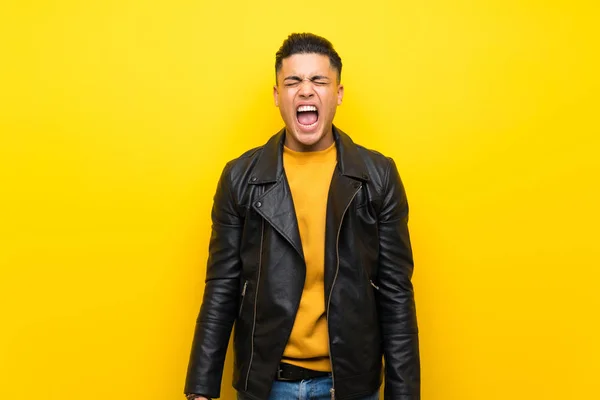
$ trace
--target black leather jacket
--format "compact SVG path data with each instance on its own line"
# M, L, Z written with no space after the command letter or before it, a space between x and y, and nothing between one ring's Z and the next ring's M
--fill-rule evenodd
M291 195L282 164L282 151L285 131L281 130L262 147L251 150L226 165L219 181L212 213L213 224L204 296L196 326L185 388L185 393L196 393L219 398L225 355L234 321L234 367L233 386L247 398L266 400L294 322L303 289L305 270L302 247ZM413 261L407 224L408 208L405 192L393 160L354 144L350 137L334 127L338 164L333 175L327 204L324 277L326 310L329 330L329 342L335 398L341 400L360 398L376 391L382 382L382 356L385 357L385 400L416 400L420 398L420 367L416 316L412 282Z

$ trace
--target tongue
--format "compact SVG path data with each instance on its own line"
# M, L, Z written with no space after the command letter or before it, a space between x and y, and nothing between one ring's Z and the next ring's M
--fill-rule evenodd
M298 115L298 122L303 125L311 125L317 121L318 117L317 113L313 111L308 111L310 112L300 112Z

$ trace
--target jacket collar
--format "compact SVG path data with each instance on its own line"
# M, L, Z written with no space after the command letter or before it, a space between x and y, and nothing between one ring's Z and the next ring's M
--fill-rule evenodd
M254 173L251 179L251 184L259 184L272 183L278 181L284 173L283 162L283 149L285 138L285 127L276 134L265 144L255 167ZM369 181L366 167L356 145L349 136L339 129L334 124L333 132L338 158L337 168L340 174L346 176L363 181Z

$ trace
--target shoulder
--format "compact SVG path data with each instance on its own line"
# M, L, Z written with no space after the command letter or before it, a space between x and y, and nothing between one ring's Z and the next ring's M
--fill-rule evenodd
M356 144L357 150L363 160L367 165L367 167L371 166L377 169L387 169L393 161L392 158L376 150L367 148L361 145Z
M369 176L373 178L373 175L385 175L393 162L391 158L383 154L382 152L372 149L366 147L353 141L354 140L350 136L335 126L335 129L343 145L349 150L348 155L351 159L355 157L361 160L358 163L363 162L368 172Z
M357 145L357 149L366 167L370 180L370 184L375 188L373 189L383 197L388 190L391 177L397 174L395 164L392 158L376 150L366 148L360 145Z
M223 177L233 184L239 183L245 179L245 178L256 163L265 146L263 145L245 151L244 153L237 157L228 161L223 170Z
M260 146L252 148L246 151L239 156L229 161L226 165L225 169L229 171L234 179L251 171L258 165L261 158L268 161L266 165L268 168L272 167L274 156L276 159L276 154L283 135L283 130L280 130L279 132L271 136L266 143ZM265 167L264 162L260 162L262 166Z
M344 143L352 149L349 153L351 159L354 158L357 165L361 165L360 169L364 168L369 179L369 185L379 193L383 193L388 185L390 174L395 168L395 164L392 158L377 150L371 149L356 143L346 134L338 130Z
M246 151L237 157L228 161L225 168L229 168L233 171L246 168L254 163L258 158L264 149L265 145L260 145L262 146L255 147Z

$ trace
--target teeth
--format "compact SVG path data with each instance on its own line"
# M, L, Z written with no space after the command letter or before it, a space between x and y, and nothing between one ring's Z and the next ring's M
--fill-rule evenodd
M314 106L308 105L304 105L306 106L302 106L298 107L297 112L304 112L313 111L317 111L317 108Z

